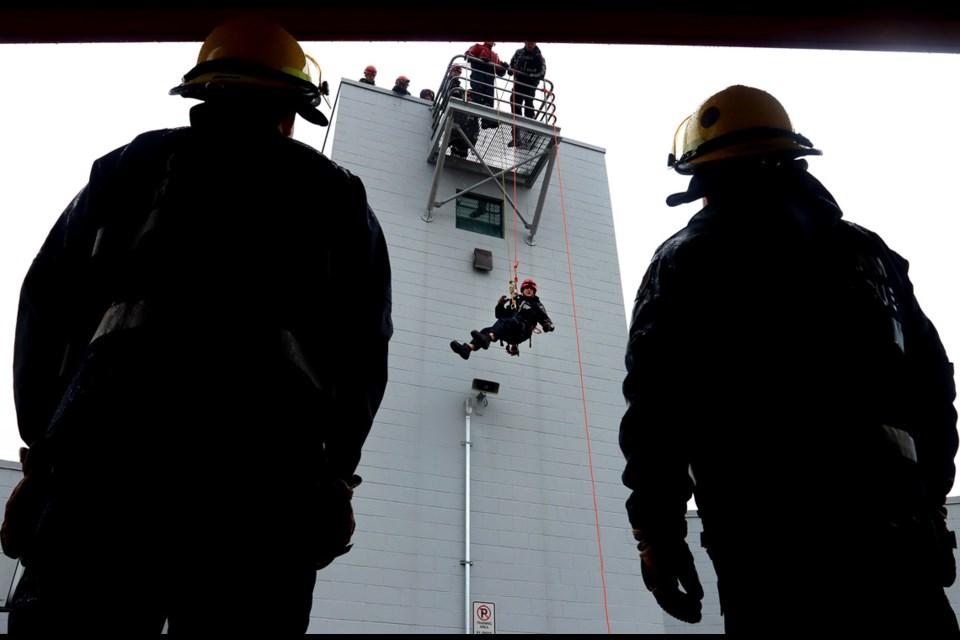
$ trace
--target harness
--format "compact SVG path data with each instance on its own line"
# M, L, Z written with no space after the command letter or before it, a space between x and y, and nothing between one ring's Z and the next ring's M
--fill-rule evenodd
M519 314L519 310L517 306L515 291L516 287L516 279L509 281L510 297L510 303L511 307L514 311L514 317L522 323L524 323L525 329L529 330L530 336L527 340L529 348L532 348L532 337L534 333L542 333L536 321L529 324L525 323L523 319ZM519 356L519 343L505 341L502 337L499 341L501 346L505 346L505 350L512 356Z

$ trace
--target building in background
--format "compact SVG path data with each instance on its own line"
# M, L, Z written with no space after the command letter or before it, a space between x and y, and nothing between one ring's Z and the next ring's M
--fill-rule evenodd
M353 550L320 573L313 612L316 631L355 633L462 633L473 628L473 602L491 604L496 633L601 633L612 632L663 632L663 614L639 578L639 560L623 505L628 493L620 480L623 462L618 443L626 327L604 151L587 143L563 139L546 84L541 92L543 119L517 119L519 145L511 147L510 89L497 86L495 106L486 107L453 97L445 79L437 89L435 103L393 95L344 78L337 95L331 158L364 179L369 202L385 231L392 263L395 335L391 341L390 380L358 470L364 480L354 499L357 524ZM532 276L557 329L520 345L520 356L512 357L497 343L464 362L448 344L492 322L496 300L509 292L515 264L519 281ZM450 139L469 118L486 118L497 125L478 128L464 158L451 153Z

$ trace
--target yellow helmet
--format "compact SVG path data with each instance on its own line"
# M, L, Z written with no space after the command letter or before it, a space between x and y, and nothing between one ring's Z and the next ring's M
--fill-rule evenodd
M789 116L778 100L768 93L758 89L741 85L735 85L718 92L702 103L695 113L685 119L675 132L673 153L669 154L668 165L681 174L692 174L698 165L714 161L775 153L780 156L795 157L806 155L822 155L808 139L794 131Z
M239 90L254 90L294 99L298 113L308 121L321 125L328 125L328 119L316 108L323 96L329 93L328 84L320 81L320 68L314 59L305 54L296 39L282 27L266 19L253 15L242 15L223 22L210 33L202 44L195 67L186 74L180 84L170 90L169 94L204 100L216 95L233 95ZM310 72L311 63L317 69L316 84Z

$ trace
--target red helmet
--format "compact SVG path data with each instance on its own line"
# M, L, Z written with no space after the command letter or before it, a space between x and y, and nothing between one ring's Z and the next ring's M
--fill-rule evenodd
M404 82L408 83L411 81L405 76L401 75L396 78L396 83L400 84L398 83Z
M371 73L376 74L377 70L375 66L373 65L369 65L365 68L364 73Z
M462 65L456 63L452 65L451 72L452 75L459 76L462 74L462 69L463 69Z
M536 295L537 289L537 285L534 279L530 278L527 278L521 283L520 287L521 293L523 289L529 287L533 289Z

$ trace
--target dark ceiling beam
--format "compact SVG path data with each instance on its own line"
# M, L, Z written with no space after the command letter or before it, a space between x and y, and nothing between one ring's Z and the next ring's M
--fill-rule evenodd
M532 39L543 42L682 45L939 52L960 53L960 8L919 3L908 6L820 11L799 9L774 11L701 8L687 3L672 11L641 9L605 9L603 3L590 3L591 9L514 9L502 2L500 7L475 7L462 2L433 8L398 8L396 3L326 2L323 8L296 6L286 8L243 6L241 10L255 10L277 20L303 41L476 41L479 37L508 43ZM28 7L0 6L0 43L200 41L217 23L241 9L202 7L202 0L193 8L158 7L124 8L74 8L34 2Z

